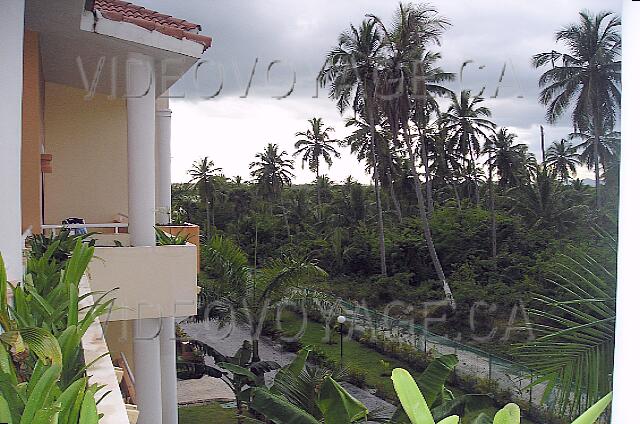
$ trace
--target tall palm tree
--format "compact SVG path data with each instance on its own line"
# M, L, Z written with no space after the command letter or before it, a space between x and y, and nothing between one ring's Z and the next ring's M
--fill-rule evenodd
M620 62L621 40L619 28L621 24L620 18L611 12L601 12L595 15L587 11L581 11L579 22L569 25L555 34L556 42L562 42L567 48L567 53L562 53L555 51L540 53L533 56L532 63L537 68L551 64L552 68L543 73L539 80L539 84L542 89L539 98L540 102L547 106L547 120L551 123L555 122L571 107L574 126L581 131L592 130L594 138L593 149L594 166L596 182L596 210L601 208L600 183L600 158L599 151L601 139L605 128L613 126L620 103L621 60Z
M375 120L381 124L375 127L375 135L377 151L373 155L371 149L371 133L367 121L357 116L346 120L345 127L355 127L353 131L344 139L344 143L350 147L352 155L354 153L359 161L364 161L367 172L370 172L373 168L372 158L375 157L377 161L376 166L383 179L381 179L381 187L386 189L392 201L398 219L401 223L403 216L401 206L396 192L395 181L398 174L397 163L397 156L396 147L389 143L390 135L385 122L381 119Z
M458 98L456 94L451 95L451 104L446 113L443 114L442 118L446 123L451 132L451 137L455 144L458 151L463 158L468 158L466 167L472 170L476 170L476 157L480 154L481 142L485 142L489 139L495 128L495 124L487 118L491 118L491 111L486 107L480 104L485 100L479 96L473 96L469 90L463 90ZM479 180L475 179L475 199L477 205L480 201Z
M381 275L387 274L383 213L381 199L379 172L376 155L377 150L376 145L375 117L377 113L377 106L375 98L375 81L380 58L381 36L373 20L369 19L362 22L359 28L351 25L349 29L341 33L338 38L338 44L328 53L325 65L317 78L322 86L330 83L329 97L335 100L340 114L344 113L349 106L353 107L355 113L364 116L369 127L373 170L373 175L378 215L378 227Z
M201 203L205 206L206 216L205 230L207 235L211 235L211 231L212 227L215 227L215 218L211 203L215 195L214 178L216 172L220 172L222 169L215 166L213 161L209 160L209 158L205 156L204 158L193 162L192 167L188 172L191 178L190 182L194 185L199 195Z
M382 89L382 106L391 128L392 137L395 141L398 130L402 129L402 135L414 186L423 233L434 267L443 287L446 299L454 309L455 301L436 250L426 209L424 195L416 165L415 150L413 144L409 122L411 117L411 103L412 93L409 87L422 76L414 74L416 61L424 62L426 44L433 42L438 43L441 34L448 23L438 13L436 9L426 6L405 5L401 3L396 13L393 27L389 31L379 18L373 17L384 34L384 51L387 57L386 66L383 70ZM426 100L428 92L424 81L420 81L420 101ZM429 65L434 61L430 59Z
M499 159L504 160L509 158L503 158L504 152L502 149L506 146L511 146L516 135L510 132L505 128L501 128L486 141L482 151L487 157L485 164L488 165L489 171L488 179L489 195L489 205L491 220L491 250L494 261L494 267L497 254L497 231L496 224L495 201L494 175ZM512 169L512 163L509 163L510 169Z
M254 178L258 188L258 192L264 196L268 201L273 202L280 198L283 188L290 185L294 176L293 172L294 166L293 161L287 157L286 151L279 151L278 144L269 143L264 150L264 151L255 155L257 161L250 163L251 175ZM269 205L271 210L272 204Z
M329 169L333 163L333 157L340 158L340 153L332 146L339 141L331 138L330 133L336 131L331 127L325 127L322 118L313 118L308 121L311 127L307 131L295 133L296 137L303 137L296 141L295 146L296 150L293 155L294 157L302 154L302 164L304 169L305 162L309 164L309 169L316 174L316 181L318 209L320 210L321 204L319 180L320 180L320 162L321 158L325 161Z
M571 176L575 176L576 172L576 166L580 163L579 156L577 152L577 148L565 139L560 139L562 140L553 143L547 151L545 156L547 165L550 167L553 175L561 180L565 184L567 184Z

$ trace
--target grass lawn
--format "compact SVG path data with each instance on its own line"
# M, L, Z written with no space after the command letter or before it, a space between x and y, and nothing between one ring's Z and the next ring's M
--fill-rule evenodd
M365 373L367 386L376 388L382 386L387 393L394 393L393 385L390 378L381 376L382 370L381 360L390 363L390 369L399 368L405 368L413 374L417 374L418 370L411 369L406 363L390 358L356 341L344 338L344 366L357 369ZM334 344L327 344L322 341L325 335L325 330L323 325L309 320L301 342L304 346L317 346L325 352L328 357L339 363L340 359L340 353L339 334L333 337ZM297 334L300 330L301 318L293 312L283 311L281 320L283 331L289 335ZM463 417L462 424L471 423L482 411L491 417L497 412L497 408L486 408ZM457 395L464 394L460 390L453 388L453 392ZM524 418L521 424L534 424Z
M229 409L223 408L217 403L207 404L209 405L187 406L178 408L179 422L181 424L236 424L237 422L235 411L235 409Z
M414 373L418 371L409 369L405 363L388 357L373 350L354 340L348 340L344 338L344 364L346 368L356 369L366 374L367 386L375 388L382 386L389 393L394 393L393 386L390 377L381 377L382 369L381 360L390 363L390 370L400 367L405 368ZM328 344L321 342L325 335L325 330L323 325L309 320L306 329L300 341L305 346L316 346L323 350L328 357L340 363L340 342L339 335L333 335L333 344ZM300 330L301 320L299 316L289 311L282 311L282 327L285 333L292 335L296 334Z

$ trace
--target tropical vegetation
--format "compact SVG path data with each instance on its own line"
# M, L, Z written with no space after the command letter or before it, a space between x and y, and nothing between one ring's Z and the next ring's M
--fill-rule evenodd
M410 306L396 316L419 322L430 316L446 316L446 323L434 323L429 330L475 345L488 339L478 334L491 334L488 349L527 363L537 375L536 384L544 384L558 414L574 418L611 391L616 253L609 246L616 243L620 141L617 122L620 102L620 18L611 13L581 11L576 22L555 33L556 49L533 55L532 65L541 69L539 99L552 126L568 115L574 130L555 141L538 159L509 123L496 121L484 92L447 88L456 75L439 67L444 53L438 50L451 23L431 6L401 3L390 23L373 14L339 34L317 79L344 118L348 134L341 141L319 116L308 119L309 128L290 135L296 149L291 157L277 143L268 143L249 166L250 181L214 172L207 157L195 163L210 171L192 172L193 184L173 184L174 219L201 224L207 229L203 251L201 306L218 305L200 313L203 318L229 319L231 309L251 327L253 360L260 361L257 338L264 318L296 288L304 287L379 309L396 300ZM371 183L348 178L340 182L331 181L331 169L346 147L371 177ZM295 184L296 157L316 175L313 184ZM528 313L528 328L514 322L514 313L521 304ZM267 401L282 402L282 394L259 391L263 409ZM596 175L593 188L578 177L590 170ZM327 420L317 409L310 409L304 419ZM438 306L427 312L420 305L441 300ZM516 414L509 405L498 416ZM528 341L532 330L536 340Z

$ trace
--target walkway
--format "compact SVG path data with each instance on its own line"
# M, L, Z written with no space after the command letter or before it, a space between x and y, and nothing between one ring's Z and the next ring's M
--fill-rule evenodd
M215 321L197 323L181 323L180 325L184 332L192 338L205 343L213 347L221 353L227 355L234 355L245 340L250 340L250 334L247 328L242 326L237 326L232 330L228 327L220 328ZM221 380L208 377L204 377L199 380L178 381L178 391L179 405L208 402L220 400L226 401L234 398L233 393ZM353 396L361 401L371 411L378 411L384 414L392 414L395 410L395 406L375 396L367 391L347 383L340 384ZM260 338L260 356L262 360L275 361L284 367L292 362L296 355L282 350L280 346L270 339L264 337ZM272 384L276 371L265 374L265 381L268 386ZM212 358L205 358L207 365L214 365Z

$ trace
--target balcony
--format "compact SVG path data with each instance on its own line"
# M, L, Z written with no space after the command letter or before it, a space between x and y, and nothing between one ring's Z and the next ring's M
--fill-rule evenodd
M165 317L181 317L195 315L197 306L197 248L194 244L139 247L131 247L128 241L128 234L101 234L96 236L95 256L89 266L88 274L89 282L93 291L105 292L117 289L114 309L106 319L116 321Z

